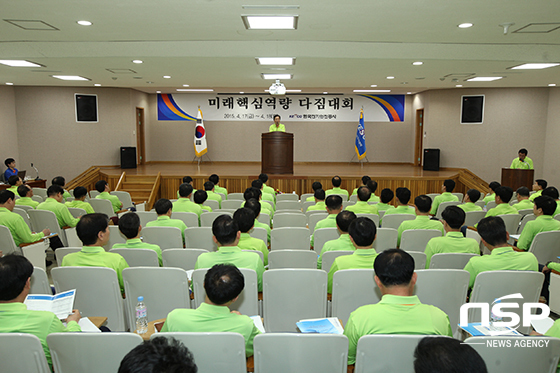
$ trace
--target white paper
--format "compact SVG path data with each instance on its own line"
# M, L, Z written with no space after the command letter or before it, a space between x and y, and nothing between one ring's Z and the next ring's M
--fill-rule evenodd
M250 316L250 317L253 321L254 324L261 333L266 333L262 320L262 318L258 315L254 316Z
M52 296L51 295L35 294L37 295L29 294L24 302L26 305L28 310L47 311L53 312L60 319L64 319L72 313L74 302L76 289L72 289Z
M553 326L554 322L554 320L549 317L545 318L547 319L531 320L531 324L534 330L540 334L544 334Z
M517 240L519 240L520 234L510 234L510 238Z
M186 271L187 275L189 281L192 281L192 275L194 271L195 270L188 270Z

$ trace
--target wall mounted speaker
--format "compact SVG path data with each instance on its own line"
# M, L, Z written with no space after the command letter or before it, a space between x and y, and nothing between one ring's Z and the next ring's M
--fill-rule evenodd
M484 95L479 95L475 96L462 96L461 117L461 124L479 124L483 123L484 113Z
M97 97L97 95L75 94L76 120L78 122L98 122Z

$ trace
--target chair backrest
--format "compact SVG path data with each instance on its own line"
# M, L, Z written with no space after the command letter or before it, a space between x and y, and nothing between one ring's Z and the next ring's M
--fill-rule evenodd
M140 220L140 223L142 227L146 227L146 225L148 222L157 220L157 213L154 211L138 211L135 213L139 216Z
M555 216L554 214L554 219L557 220L559 220L560 222L560 214L556 214Z
M29 218L28 213L27 215L27 210L19 208L20 207L14 207L12 212L17 214L21 216L22 217L24 221L28 226L31 231L34 231L34 229Z
M543 372L552 373L556 372L557 367L560 356L560 339L552 337L542 336L531 336L515 337L515 343L512 344L511 337L499 336L492 337L484 336L466 338L464 342L474 348L482 358L486 364L488 372L497 373L522 372ZM507 348L492 348L496 345L502 346L508 343ZM540 346L536 348L527 348L527 346L536 346Z
M430 239L437 237L442 237L442 231L435 229L414 229L403 231L401 238L400 249L407 251L413 251L424 252L427 244Z
M468 253L437 253L432 256L430 263L430 269L463 269L471 258L479 255Z
M92 190L90 191L89 192L90 198L93 199L98 195L101 193L96 190Z
M68 209L71 214L74 218L78 218L79 217L87 214L86 210L81 208L75 208L69 207Z
M287 210L297 210L301 211L301 203L297 200L281 200L276 203L276 211Z
M310 231L313 232L318 221L325 219L328 215L329 214L325 211L315 211L311 210L313 211L307 211L306 214L308 218L308 226Z
M52 279L57 293L73 289L76 289L74 307L80 310L82 316L104 316L108 318L107 325L112 331L126 331L126 324L122 298L117 274L114 269L103 267L58 267L51 270Z
M198 227L199 225L199 219L197 214L192 212L172 212L171 219L177 219L183 221L187 227Z
M517 231L517 234L520 234L524 228L528 221L531 221L536 219L536 217L532 212L531 214L527 214L522 217ZM560 220L559 218L558 220Z
M126 297L125 302L126 312L131 331L135 330L135 309L138 297L143 296L147 308L148 320L155 320L167 317L168 313L177 308L190 308L189 286L186 272L180 268L154 267L137 267L133 268L125 268L122 273Z
M77 252L81 251L82 247L61 247L63 248L58 248L55 252L55 258L59 267L61 267L64 256L68 255L68 254Z
M264 263L264 253L262 251L256 250L243 249L242 251L245 252L251 252L256 254L260 257L262 262Z
M198 256L204 253L208 253L208 250L202 249L197 249L191 248L185 249L177 248L175 249L168 249L162 252L163 266L166 267L170 267L181 268L186 271L194 269Z
M341 236L340 235L337 228L319 228L314 233L314 245L313 250L319 255L325 243L332 240L337 239Z
M251 237L260 239L266 244L268 244L268 234L266 229L258 227L255 227L249 232Z
M118 371L121 361L127 353L143 342L142 337L134 333L116 333L54 333L47 336L47 341L51 354L54 370L58 373L89 372L114 372Z
M34 196L35 195L43 198L43 200L47 198L47 189L45 188L39 188L36 187L32 188Z
M285 193L281 194L277 194L276 196L276 199L277 203L281 201L299 201L299 197L297 194L291 193Z
M441 195L440 193L430 193L426 194L426 195L431 198L432 202L433 201L435 197Z
M15 209L20 209L26 211L34 209L32 206L22 205L15 205L13 213L14 212L16 212Z
M121 255L126 261L129 267L139 267L143 266L148 267L159 267L159 262L157 254L154 250L149 249L135 248L115 248L110 250L110 251Z
M440 203L436 212L435 218L440 219L443 217L441 215L447 206L456 206L462 203L460 198L460 200L458 201L448 201Z
M557 261L558 256L560 256L560 231L551 231L547 232L541 232L536 235L533 240L529 249L529 252L531 252L536 256L539 263L541 264L545 264L549 261Z
M213 221L219 216L225 214L231 216L233 216L233 214L228 212L216 212L212 211L214 212L209 212L202 215L201 216L201 227L212 227Z
M35 267L32 276L31 274L30 289L29 294L41 294L52 295L52 290L50 286L48 278L45 270L39 267Z
M309 229L301 227L285 227L283 228L276 228L271 230L271 250L290 249L296 249L309 250L310 246L310 236Z
M533 214L533 209L529 208L530 209L524 209L518 210L518 213L523 216L530 214Z
M466 212L465 222L463 225L469 226L473 226L479 222L486 215L486 211L480 210L482 211L472 211Z
M333 276L332 299L332 316L340 319L345 326L351 313L359 307L369 304L375 304L381 300L382 295L374 280L374 269L350 269L336 271Z
M317 255L314 251L306 250L276 250L271 252L270 252L268 260L269 269L298 268L302 268L317 269Z
M322 261L322 269L328 273L329 272L332 265L337 257L347 255L352 255L354 251L348 250L337 250L335 251L328 251L323 254Z
M39 202L40 203L44 202L44 198L38 195L35 195L31 197L33 201Z
M183 343L193 355L199 372L220 372L243 373L247 372L245 353L245 341L242 335L238 333L222 332L203 333L175 332L163 332L152 334L151 339L159 337L173 338Z
M104 199L102 199L92 198L89 202L92 207L96 213L103 213L110 217L114 216L116 215L113 208L111 201Z
M459 269L430 269L428 270L417 270L417 280L415 288L415 294L423 304L427 304L432 305L442 310L448 315L452 330L454 335L458 332L459 314L460 308L466 301L467 293L469 285L470 276L469 272Z
M117 225L109 225L108 228L109 228L110 234L109 239L107 243L104 247L105 250L108 251L112 249L113 245L118 244L122 244L126 243L127 238L121 233Z
M169 248L179 248L183 247L183 236L180 228L174 227L147 227L142 229L142 235L145 242L158 245L162 251Z
M358 199L356 198L358 197L357 194L354 194L349 197L349 201L357 202Z
M50 229L51 233L58 233L61 240L65 247L67 244L66 236L63 229L60 226L54 212L45 210L29 210L28 213L32 225L36 231L40 231L47 228Z
M505 224L507 232L511 234L516 234L518 230L520 221L522 217L520 214L508 214L504 215L497 215L501 218L502 218Z
M220 204L219 202L215 200L208 199L202 204L211 208L213 211L218 209L220 208Z
M390 215L385 215L383 216L382 227L385 228L389 228L398 229L400 225L403 221L411 220L415 220L416 216L411 214L388 214Z
M496 207L496 202L494 201L489 201L486 205L486 211L487 211L495 207Z
M480 207L484 209L484 208L486 204L481 198L479 201L475 202L475 205Z
M377 229L377 235L375 240L373 244L373 248L379 253L387 249L396 248L397 244L398 233L397 229L391 228L387 228L383 227Z
M226 200L222 201L221 206L222 209L237 209L241 207L241 205L243 202L242 200L234 199L232 200Z
M345 335L329 334L303 334L267 333L258 335L254 338L254 363L255 373L313 372L332 373L345 373L347 369L348 347L348 339Z
M266 271L263 275L263 312L265 331L270 332L296 332L296 322L303 319L326 317L327 273L317 269L278 269Z
M261 212L257 218L257 219L260 223L267 224L269 227L271 223L270 219L270 215L267 213Z
M415 265L415 270L425 269L426 266L427 256L424 252L416 251L409 251L408 253L413 257Z
M239 268L244 277L245 286L243 290L236 301L229 306L230 310L238 310L242 315L252 316L259 315L258 286L258 280L256 272L253 269ZM197 308L204 302L206 295L204 287L204 278L209 268L204 269L197 269L193 271L192 280L194 299L193 308Z
M470 303L481 302L491 304L498 298L511 294L520 293L523 297L523 303L534 302L538 302L544 278L544 274L539 272L527 271L489 271L480 273L477 275L469 301ZM473 308L469 310L469 322L481 322L481 313L479 308ZM529 334L530 327L519 326L518 331L524 334ZM511 309L507 311L517 313L522 321L522 309Z
M300 200L302 203L306 201L308 197L313 197L314 195L314 193L305 193L300 196Z
M12 253L22 254L21 248L17 247L14 240L10 230L6 226L0 225L0 244L2 248L3 255L6 255Z
M302 210L305 214L307 212L309 207L315 205L315 202L313 201L306 201L302 200Z
M0 333L0 354L1 368L3 372L23 372L46 373L51 373L51 370L47 362L41 342L35 335L23 333Z
M217 245L213 241L212 237L213 235L211 227L194 227L192 228L187 228L184 232L186 243L186 248L198 248L207 250L211 252L213 251L217 251Z
M274 216L273 221L273 228L290 227L307 227L307 217L302 213L285 213L281 211L277 211Z
M226 200L239 200L244 201L244 193L228 193L228 199Z
M375 224L377 228L379 228L379 224L380 218L378 214L359 213L355 215L358 217L366 217L372 220Z
M126 209L134 206L130 193L125 191L113 191L109 193L118 197L120 202L123 204L121 209Z
M463 193L455 192L454 193L450 193L455 196L456 196L461 203L462 203L464 197Z

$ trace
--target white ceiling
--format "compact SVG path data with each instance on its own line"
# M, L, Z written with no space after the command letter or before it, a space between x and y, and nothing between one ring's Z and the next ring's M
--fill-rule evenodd
M272 83L261 78L262 72L287 72L293 74L293 79L283 81L288 89L302 89L304 93L318 92L345 93L377 84L379 89L391 89L393 93L417 92L428 89L454 88L457 83L467 87L545 87L551 83L560 84L560 67L538 70L507 70L512 66L529 62L560 62L560 29L543 33L522 33L516 31L530 24L557 23L538 27L548 29L560 27L560 0L554 0L401 0L349 1L327 0L272 1L266 0L92 0L88 1L34 0L0 0L0 59L26 59L46 66L41 68L17 68L0 65L0 85L8 82L28 86L93 86L133 88L150 93L172 93L186 83L192 88L212 88L219 92L262 92ZM241 14L295 14L299 16L298 29L289 31L245 30ZM255 57L297 57L295 65L283 70L257 65ZM40 20L58 29L49 31L25 30L5 20ZM466 82L463 75L453 77L448 74L471 74L478 76L505 76L501 80L490 82ZM92 80L87 82L67 82L51 78L52 74L81 75ZM243 9L247 5L298 5L297 9ZM77 20L90 20L94 25L87 27L77 25ZM500 23L514 23L505 36ZM461 29L456 26L464 22L474 23L473 28ZM128 74L110 72L106 69L132 69ZM412 66L413 61L424 61L423 66ZM133 64L132 59L142 59L144 64Z

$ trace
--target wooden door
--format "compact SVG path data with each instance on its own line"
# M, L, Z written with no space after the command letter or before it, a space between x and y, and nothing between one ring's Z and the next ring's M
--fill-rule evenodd
M136 123L137 145L137 165L141 165L145 163L145 137L144 129L145 125L144 118L144 108L136 107Z

